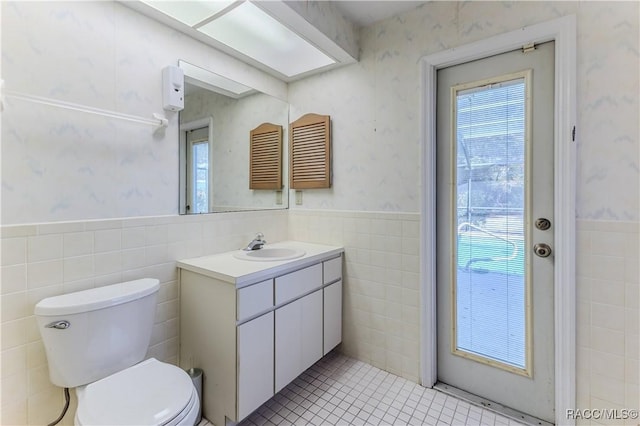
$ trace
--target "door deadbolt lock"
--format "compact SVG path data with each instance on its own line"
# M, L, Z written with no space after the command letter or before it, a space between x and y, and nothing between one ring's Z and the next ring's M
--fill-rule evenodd
M545 258L550 256L552 252L552 250L550 246L544 243L536 243L533 248L536 255L540 257Z
M535 227L540 230L547 230L551 227L551 223L548 219L544 218L537 218L535 222Z

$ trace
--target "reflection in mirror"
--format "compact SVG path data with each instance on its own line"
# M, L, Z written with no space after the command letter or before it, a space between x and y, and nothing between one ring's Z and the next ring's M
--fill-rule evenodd
M286 102L186 62L179 60L179 66L183 69L185 77L185 107L180 113L180 214L187 214L248 210L281 209L287 208L287 186L279 190L249 190L250 158L250 131L264 123L279 125L283 128L283 142L288 140L288 121L289 107ZM283 182L288 182L286 167L282 172ZM285 157L281 164L288 164Z

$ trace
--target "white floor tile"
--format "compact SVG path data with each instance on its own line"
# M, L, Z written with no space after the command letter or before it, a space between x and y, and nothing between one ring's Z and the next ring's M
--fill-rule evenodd
M332 352L313 366L237 426L367 426L472 425L505 425L522 426L518 422L433 389L428 389L360 361ZM204 418L198 426L214 426Z

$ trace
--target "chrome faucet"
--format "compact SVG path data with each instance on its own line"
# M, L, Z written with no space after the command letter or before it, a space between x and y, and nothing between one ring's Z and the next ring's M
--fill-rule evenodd
M264 238L264 234L260 232L256 235L256 237L242 250L248 251L257 250L262 248L264 244L268 243L267 242Z

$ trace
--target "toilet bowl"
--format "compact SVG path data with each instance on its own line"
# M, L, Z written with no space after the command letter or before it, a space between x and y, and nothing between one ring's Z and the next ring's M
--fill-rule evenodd
M199 415L200 403L196 389L189 375L179 367L150 358L145 360L153 326L159 281L147 278L46 298L36 304L35 314L46 351L51 383L61 387L74 388L79 401L73 422L78 425L194 425Z
M198 415L199 403L197 394L189 375L179 368L150 358L140 363L93 383L76 388L78 407L75 417L75 425L193 425Z

